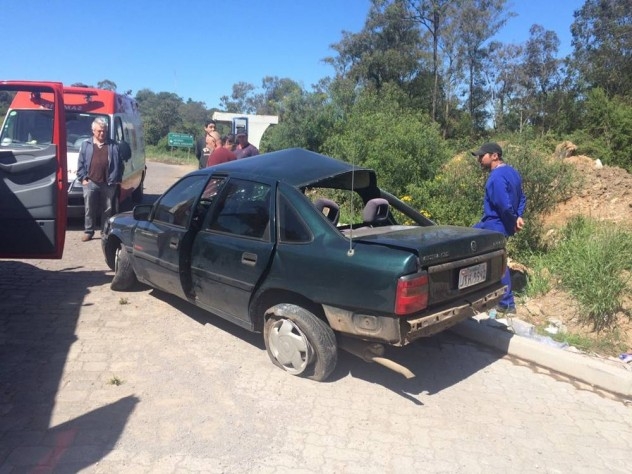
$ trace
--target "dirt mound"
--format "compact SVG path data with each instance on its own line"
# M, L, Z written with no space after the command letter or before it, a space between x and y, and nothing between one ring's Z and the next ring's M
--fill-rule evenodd
M574 216L580 215L603 221L613 222L632 230L632 175L622 168L604 166L598 161L586 156L573 156L561 158L558 150L555 156L575 166L581 179L580 190L575 196L557 206L544 220L544 229L554 229L562 227ZM592 327L580 323L579 308L565 292L558 288L541 297L527 301L519 309L519 317L529 321L540 327L547 327L552 320L556 324L561 323L567 332L595 341L602 341L609 338L614 340L618 339L626 350L632 349L632 322L629 315L632 311L632 303L629 297L624 300L624 311L617 315L617 326L614 332L598 334L592 331ZM565 145L565 150L573 149L574 145ZM601 354L612 356L617 355L613 352Z
M557 207L544 221L545 228L562 227L572 216L581 215L600 220L610 221L632 228L632 175L623 169L616 167L603 166L597 161L585 156L573 156L563 160L568 163L573 164L579 173L582 180L582 185L579 193Z

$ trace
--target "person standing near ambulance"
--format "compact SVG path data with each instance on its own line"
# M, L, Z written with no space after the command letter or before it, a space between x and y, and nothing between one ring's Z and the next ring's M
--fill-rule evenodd
M99 117L92 122L92 137L82 143L79 153L77 175L82 183L85 209L84 234L81 240L84 242L89 241L93 238L97 221L100 217L102 227L111 215L113 210L117 187L122 181L124 166L117 143L110 140L108 136L108 123L105 118Z

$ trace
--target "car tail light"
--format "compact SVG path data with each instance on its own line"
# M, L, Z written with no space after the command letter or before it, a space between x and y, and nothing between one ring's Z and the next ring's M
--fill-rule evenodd
M425 309L428 304L428 277L427 273L417 273L419 274L404 276L399 278L397 286L397 290L395 302L395 315L407 315Z

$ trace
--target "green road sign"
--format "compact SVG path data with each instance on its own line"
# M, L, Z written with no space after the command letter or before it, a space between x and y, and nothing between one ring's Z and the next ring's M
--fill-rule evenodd
M192 148L194 145L194 138L192 135L180 133L168 133L168 145L174 147L183 147Z

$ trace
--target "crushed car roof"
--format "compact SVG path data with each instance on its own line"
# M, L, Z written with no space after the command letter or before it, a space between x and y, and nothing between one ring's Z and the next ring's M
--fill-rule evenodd
M354 189L359 189L376 186L376 179L375 172L369 169L358 167L346 162L300 148L292 148L263 154L249 158L241 159L206 168L198 172L216 172L264 177L281 181L298 188L311 186L316 187L325 187L341 189L351 189L352 185Z

